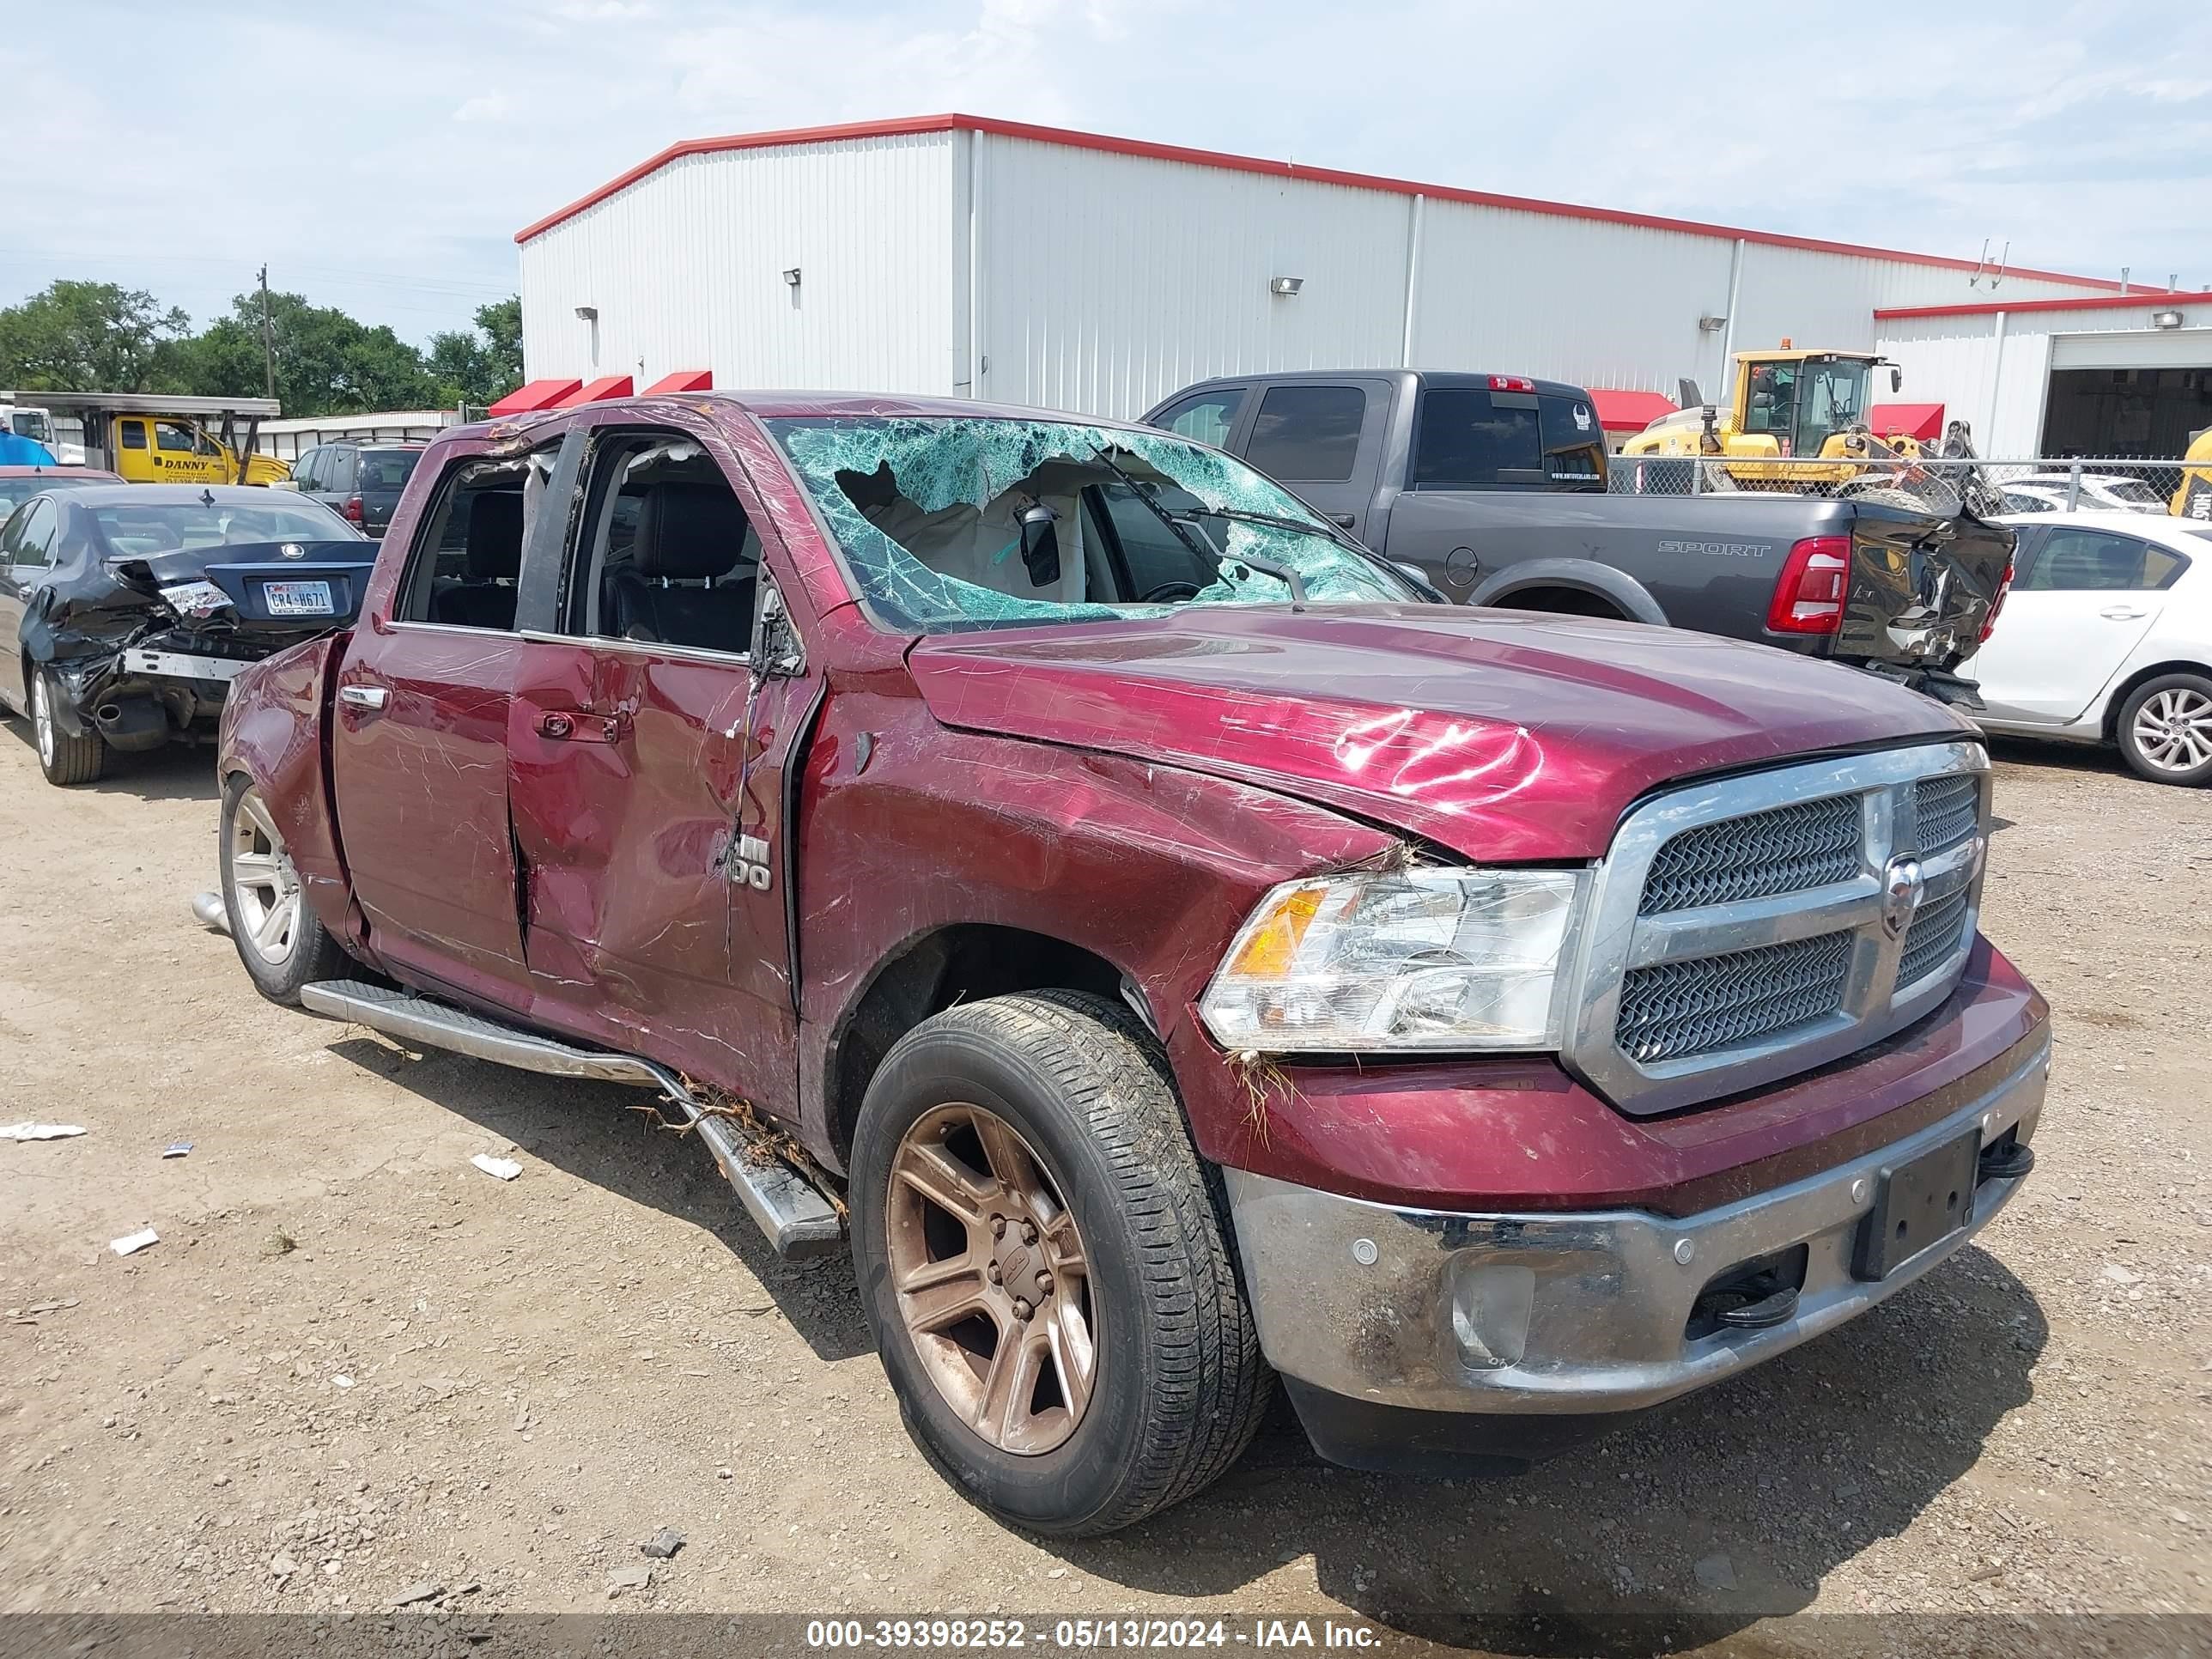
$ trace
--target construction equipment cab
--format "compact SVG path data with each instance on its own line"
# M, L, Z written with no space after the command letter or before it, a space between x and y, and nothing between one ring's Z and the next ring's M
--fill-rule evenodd
M1706 404L1692 384L1685 384L1684 408L1657 421L1623 446L1622 455L1699 455L1723 459L1726 481L1745 488L1802 489L1844 484L1866 473L1866 431L1875 372L1886 367L1892 392L1902 386L1902 374L1886 360L1869 353L1791 349L1786 339L1779 350L1735 353L1731 401L1726 410ZM1900 453L1917 458L1917 447L1905 439Z
M260 421L280 412L276 399L76 392L41 392L40 402L53 416L74 416L83 422L83 464L108 470L133 483L267 485L289 477L289 466L281 460L253 452L254 437Z

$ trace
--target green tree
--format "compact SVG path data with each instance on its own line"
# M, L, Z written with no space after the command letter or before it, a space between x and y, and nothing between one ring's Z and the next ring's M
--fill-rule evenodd
M516 388L522 380L521 327L520 298L513 298L480 307L475 313L476 330L443 331L432 336L426 356L427 372L439 387L441 404L489 405Z
M59 280L18 306L0 310L0 385L19 389L130 392L154 389L167 376L169 353L190 329L190 319L179 308L163 309L153 295L111 283Z
M311 416L432 406L439 390L419 351L382 325L370 327L337 308L313 306L296 293L272 293L268 296L269 329L275 364L276 392L287 416ZM261 296L249 293L235 298L230 315L217 319L198 336L177 346L172 356L179 388L210 395L258 396L264 392Z

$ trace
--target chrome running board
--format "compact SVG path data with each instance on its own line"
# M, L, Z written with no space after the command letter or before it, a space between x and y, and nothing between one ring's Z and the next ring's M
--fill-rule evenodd
M843 1227L838 1212L820 1189L783 1161L765 1136L736 1119L711 1114L675 1073L657 1063L632 1055L583 1048L485 1018L404 990L350 981L311 983L301 988L301 1005L313 1012L359 1024L404 1041L544 1074L605 1081L658 1090L704 1142L749 1214L783 1258L797 1260L834 1255L843 1249Z

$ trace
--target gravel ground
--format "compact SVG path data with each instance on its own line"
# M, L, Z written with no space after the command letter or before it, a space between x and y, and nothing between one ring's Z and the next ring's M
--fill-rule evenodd
M2144 785L2094 755L2004 747L1984 927L2036 978L2057 1009L2057 1067L2035 1179L1974 1249L1846 1329L1523 1479L1422 1488L1322 1466L1281 1410L1233 1474L1201 1498L1114 1539L1043 1545L987 1521L931 1474L901 1429L842 1261L794 1268L769 1255L700 1150L623 1109L635 1096L399 1048L258 1001L224 940L192 927L184 901L213 878L215 806L203 756L161 754L83 792L46 787L17 724L0 739L0 1046L14 1117L84 1124L83 1138L0 1147L0 1612L378 1610L433 1588L458 1610L1330 1614L1443 1643L1555 1652L1600 1646L1609 1620L1659 1616L1722 1651L1767 1654L1839 1644L1850 1621L1760 1622L1797 1613L2212 1613L2212 797ZM120 1260L107 1242L149 1225L161 1243ZM471 1168L477 1152L520 1159L512 1183ZM687 1536L673 1559L639 1552L663 1526Z

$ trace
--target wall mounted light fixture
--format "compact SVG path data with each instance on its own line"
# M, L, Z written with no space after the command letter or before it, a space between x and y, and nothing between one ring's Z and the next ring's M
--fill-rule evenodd
M795 288L801 284L801 269L798 267L785 269L781 273L782 281L787 285Z
M2179 329L2183 325L2184 319L2183 313L2177 310L2162 310L2152 313L2151 319L2154 327L2162 330Z
M1269 285L1270 292L1279 297L1291 297L1298 294L1303 285L1303 279L1297 276L1279 276L1271 279Z
M580 320L594 322L598 319L599 311L595 306L588 305L578 305L574 310L574 314Z

